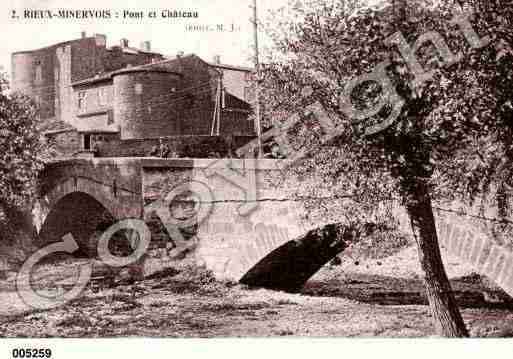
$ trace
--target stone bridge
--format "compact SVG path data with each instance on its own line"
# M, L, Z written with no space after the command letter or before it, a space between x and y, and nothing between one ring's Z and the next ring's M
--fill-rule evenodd
M171 244L168 258L175 260L190 259L196 264L210 269L219 278L285 288L292 284L295 290L337 253L328 248L342 248L332 234L321 241L310 233L311 226L301 221L302 204L294 201L281 183L282 175L274 160L118 158L94 158L90 159L69 159L49 163L42 174L41 195L33 210L34 223L42 244L59 241L70 232L77 241L82 252L88 255L95 254L97 237L117 221L129 218L143 219L152 229L152 241ZM439 209L436 214L442 253L452 253L480 273L486 274L513 296L513 256L509 249L505 251L491 240L485 222L477 220L475 216L466 218L456 214L450 215ZM402 208L396 207L396 215L404 231L409 231L409 221ZM196 225L176 226L181 221L187 223L190 217ZM479 233L475 241L466 232ZM495 216L493 210L489 214L490 219Z
M87 244L87 240L98 230L103 230L109 227L115 220L127 218L139 218L143 215L142 202L141 169L140 162L129 159L102 160L90 159L71 159L48 163L41 176L40 197L33 210L34 224L41 240L45 242L59 241L65 235L71 232L81 245Z
M143 219L149 224L158 221L161 234L152 232L152 240L159 236L170 242L177 259L192 258L194 262L212 270L218 278L239 280L259 263L274 253L284 256L284 246L310 229L300 221L301 207L287 197L284 190L278 186L280 173L273 160L184 159L130 158L102 158L80 159L73 158L49 163L42 174L41 195L33 210L34 223L42 243L61 241L66 234L71 233L78 243L82 252L90 254L97 244L92 238L106 230L117 221L129 218ZM193 236L182 235L169 228L169 218L166 213L175 215L169 201L177 195L186 195L186 201L192 199L195 204L197 225ZM318 270L324 262L315 265Z

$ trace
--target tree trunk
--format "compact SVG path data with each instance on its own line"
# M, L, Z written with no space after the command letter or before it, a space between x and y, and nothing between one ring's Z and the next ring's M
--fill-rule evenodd
M409 192L410 197L407 202L407 209L410 219L412 230L417 244L420 263L423 271L427 295L437 334L446 337L468 337L468 333L458 308L453 292L443 265L437 235L431 200L428 191L426 183L421 180L417 180L413 187Z

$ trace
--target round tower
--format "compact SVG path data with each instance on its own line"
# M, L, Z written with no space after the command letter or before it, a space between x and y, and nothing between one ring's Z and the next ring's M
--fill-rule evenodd
M174 134L168 123L173 120L167 116L172 107L171 98L180 85L181 75L177 73L160 69L133 69L127 68L113 74L114 98L113 110L116 121L120 126L121 139L130 139L153 138L163 136L169 136Z

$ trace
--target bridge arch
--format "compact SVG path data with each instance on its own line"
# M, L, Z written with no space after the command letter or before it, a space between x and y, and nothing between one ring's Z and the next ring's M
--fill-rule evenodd
M117 218L122 217L119 213L118 205L115 196L116 189L113 186L98 182L88 178L80 177L71 177L59 183L46 193L43 199L47 207L52 208L63 198L73 193L83 193L88 195L93 198L98 202Z
M54 198L42 223L39 232L39 239L43 244L60 241L67 234L71 233L79 246L79 251L77 255L96 256L96 240L103 231L116 222L117 219L105 202L89 193L81 191L71 191Z
M239 281L247 285L294 292L299 291L308 279L327 263L347 247L352 236L344 225L338 224L330 224L320 228L316 228L297 238L288 241L271 251L248 270Z

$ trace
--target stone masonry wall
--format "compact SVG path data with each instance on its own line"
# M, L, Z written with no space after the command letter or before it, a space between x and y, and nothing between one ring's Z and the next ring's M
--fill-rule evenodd
M163 143L167 144L170 149L170 153L169 157L192 158L202 158L225 157L229 156L230 152L234 153L236 149L242 146L254 138L251 136L171 136L162 138ZM109 136L103 135L104 140L99 143L100 157L149 157L153 148L159 144L159 139L144 139L122 140L117 137L110 135Z
M80 150L82 146L82 140L81 136L77 131L70 130L47 135L48 140L49 144L56 152L57 156L71 156Z
M173 91L181 87L181 77L177 74L170 72L148 70L150 71L129 71L118 74L114 77L114 118L121 128L121 139L152 138L181 134L179 108L172 100Z
M92 77L99 73L122 69L128 65L136 66L150 63L154 60L163 60L162 56L158 54L140 52L136 54L125 52L119 46L112 49L106 49L106 38L102 35L77 39L30 51L17 52L12 54L12 87L14 91L20 91L34 98L41 106L40 114L42 119L54 117L58 120L72 123L73 105L71 83Z
M210 134L215 104L215 95L217 83L220 73L211 68L208 64L195 55L191 55L176 59L171 61L153 65L149 67L162 68L183 74L182 81L182 86L179 92L174 96L168 97L168 105L176 108L179 117L175 116L173 121L177 121L182 135L208 135Z
M74 106L74 115L81 115L103 111L111 110L114 98L112 82L103 82L88 86L77 87L74 92L73 100ZM79 109L78 106L78 94L81 93L85 96L84 106Z
M282 186L280 180L281 173L276 168L276 162L272 160L245 161L239 160L231 161L224 159L219 161L211 160L193 160L171 164L158 163L143 170L143 189L146 208L156 201L165 199L178 185L194 183L190 190L200 201L197 218L200 223L196 237L182 239L176 246L186 248L196 263L212 270L218 278L238 280L254 266L277 248L303 234L314 226L323 225L308 223L302 219L303 208L300 202L295 202ZM479 219L479 215L491 219L496 218L496 210L489 206L481 215L473 207L462 213L460 203L436 204L435 215L442 254L445 259L450 258L468 266L469 270L488 276L507 292L513 295L513 257L512 244L501 243L491 235L489 226ZM393 204L393 211L400 224L400 229L411 235L407 215L401 206ZM248 214L241 213L241 205L255 204L254 210ZM257 188L256 198L246 197L250 188ZM208 208L208 215L201 216L201 208ZM251 184L251 176L247 177L252 171L255 175ZM198 189L206 191L203 195Z
M145 205L145 216L151 216L154 211L151 206L163 200L182 183L190 186L190 191L199 203L198 220L200 224L195 237L182 239L170 235L178 248L184 248L197 264L212 270L218 278L238 280L263 258L282 245L304 233L308 227L300 219L301 206L296 202L286 198L279 188L277 179L280 175L273 160L259 160L257 165L252 161L235 160L229 163L224 160L182 160L174 164L156 161L153 166L144 165L143 172L143 189ZM232 178L237 173L247 174L248 185L257 191L256 199L246 201L246 192L226 179ZM255 207L249 213L242 213L240 207L248 204ZM209 175L212 170L223 175ZM164 201L163 208L169 205ZM228 163L233 169L227 168ZM252 179L255 174L253 185Z
M252 100L245 97L248 93L246 89L250 86L250 82L248 81L250 72L240 70L228 69L222 68L223 76L223 83L227 90L235 96L244 101L249 102Z

